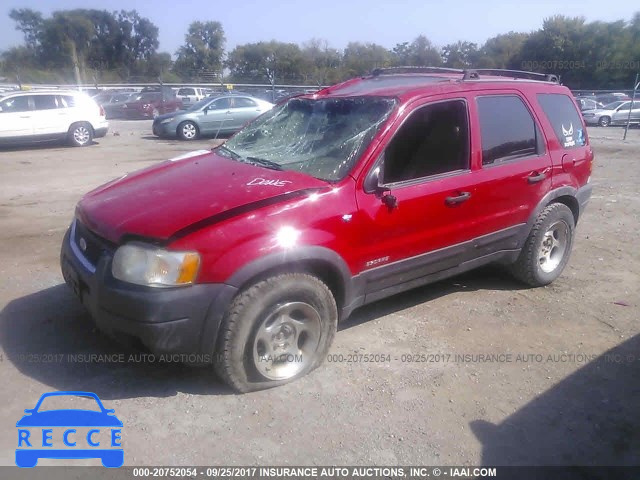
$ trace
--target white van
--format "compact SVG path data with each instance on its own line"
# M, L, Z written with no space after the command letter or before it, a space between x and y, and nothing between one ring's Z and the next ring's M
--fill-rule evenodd
M58 140L67 140L72 146L85 146L92 143L93 138L104 137L108 130L108 123L106 119L104 109L88 96L83 93L75 91L22 91L5 95L0 98L0 144L31 143Z

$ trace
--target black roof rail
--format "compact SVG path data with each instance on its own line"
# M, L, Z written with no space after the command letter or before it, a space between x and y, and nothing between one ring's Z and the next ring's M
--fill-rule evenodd
M470 69L465 71L464 79L475 79L479 78L480 74L509 77L510 78L518 78L544 81L556 83L560 81L559 76L552 74L547 74L543 73L526 71L503 69Z
M400 74L409 73L456 73L460 74L464 73L465 70L453 68L420 66L402 66L400 67L376 68L370 74L375 77L382 75Z
M374 78L383 75L387 75L413 73L447 73L462 74L462 80L470 80L479 79L482 74L486 75L501 76L511 78L517 78L544 81L556 83L560 83L560 79L559 75L517 70L501 69L488 69L484 68L478 69L464 69L441 67L417 66L398 66L400 67L378 68L374 69L371 74Z

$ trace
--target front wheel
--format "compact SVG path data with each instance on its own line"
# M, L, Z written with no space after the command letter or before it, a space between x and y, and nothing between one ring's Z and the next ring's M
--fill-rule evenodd
M78 123L71 126L68 133L68 137L69 143L73 146L82 147L90 144L93 138L93 130L90 124L82 122L83 123Z
M598 124L602 127L606 127L610 125L611 119L611 118L607 116L603 116L599 118Z
M197 125L193 122L189 121L185 121L178 126L177 131L179 138L187 141L196 139L199 135L199 131Z
M517 260L511 267L512 274L518 279L529 285L536 287L546 285L554 281L562 272L568 261L573 243L575 224L573 213L566 205L559 203L553 203L545 208L538 216Z
M233 302L223 321L217 347L215 367L220 378L240 393L269 388L287 383L306 374L320 365L328 352L337 328L337 307L330 289L318 278L305 274L282 274L259 282L240 293Z

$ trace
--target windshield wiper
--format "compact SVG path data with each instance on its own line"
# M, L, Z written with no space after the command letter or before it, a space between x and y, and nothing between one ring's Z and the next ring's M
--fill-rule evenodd
M282 170L282 166L280 164L273 162L272 161L256 157L248 156L247 155L246 159L253 163L256 163L267 168L273 169L276 170Z
M225 152L235 160L240 160L242 157L240 155L228 148L223 145L214 148L213 150L220 150Z

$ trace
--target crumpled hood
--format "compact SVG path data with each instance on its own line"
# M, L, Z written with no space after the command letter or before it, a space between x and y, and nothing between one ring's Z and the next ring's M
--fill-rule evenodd
M327 187L326 182L298 172L274 170L232 160L207 150L190 153L128 175L108 183L86 194L78 204L77 215L90 229L111 242L118 243L123 235L127 234L165 240L181 230L212 217L228 218L225 212L240 212L285 200L296 192L304 194L306 190Z

